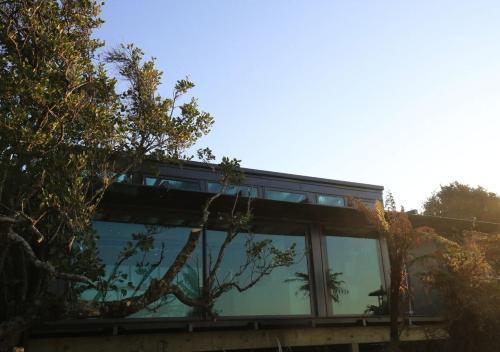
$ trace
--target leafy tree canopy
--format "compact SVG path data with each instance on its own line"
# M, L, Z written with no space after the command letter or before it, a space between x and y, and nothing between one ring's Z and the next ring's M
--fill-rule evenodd
M489 234L466 230L461 236L465 241L456 242L442 239L431 257L433 265L431 265L429 271L422 276L423 280L431 287L437 289L442 298L441 313L445 319L445 328L449 336L444 346L446 351L462 352L483 351L497 351L500 341L498 333L500 326L500 283L498 279L500 272L499 260L500 238L499 234Z
M200 224L191 233L184 246L163 276L150 280L149 275L160 262L140 267L146 278L130 291L134 296L111 302L102 299L117 280L121 280L119 264L139 251L146 252L152 249L154 238L152 233L136 234L120 253L115 270L107 276L99 257L96 234L91 228L91 221L105 192L121 174L134 174L146 158L173 161L193 158L189 151L199 138L209 132L214 120L211 115L200 110L196 99L185 98L194 84L187 79L177 81L170 98L161 97L157 92L162 76L153 59L144 61L142 51L132 45L123 46L100 57L97 52L105 45L93 36L93 31L102 24L99 4L90 0L13 0L0 3L0 350L12 343L11 337L36 321L72 316L106 316L123 317L144 308L168 294L173 294L184 303L210 311L215 298L232 289L245 290L257 282L223 281L217 279L225 249L250 220L250 204L242 211L235 205L226 217L229 230L203 289L203 297L191 297L182 285L177 285L175 280L196 246L202 228L208 220L208 207L220 194L211 198L200 212ZM292 264L295 249L282 250L275 248L271 242L248 241L246 268L258 268L258 278L268 275L273 268ZM221 184L226 185L240 181L239 160L223 158L221 165ZM86 288L101 290L93 302L81 302L77 294ZM214 159L209 148L198 150L197 157L206 160ZM52 289L55 282L64 282L66 295L62 297ZM108 74L108 64L118 68L118 78ZM117 79L125 81L125 90L118 91Z
M479 186L474 188L456 181L447 185L441 186L440 190L427 199L424 205L424 215L438 216L465 219L471 219L475 218L478 220L496 222L500 222L500 198L494 193L490 192Z

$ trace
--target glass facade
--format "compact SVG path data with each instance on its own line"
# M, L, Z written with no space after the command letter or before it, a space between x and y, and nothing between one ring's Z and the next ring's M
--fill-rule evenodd
M308 264L306 238L299 226L289 232L273 229L272 233L238 234L226 249L214 282L221 284L230 281L237 283L240 287L245 287L257 276L262 265L269 262L271 250L249 266L247 256L249 245L267 241L272 247L283 251L295 245L296 255L293 265L275 268L242 293L235 288L225 292L214 301L214 312L221 316L302 316L311 314L311 284ZM185 243L192 228L175 226L168 227L106 221L94 221L93 225L99 236L98 247L105 269L104 282L111 288L104 296L94 289L82 292L82 298L88 300L116 300L139 295L146 289L151 281L164 275ZM333 315L387 315L387 299L381 272L380 245L378 239L327 235L325 239L328 268L324 275ZM420 274L430 269L430 263L416 261L409 269L413 311L415 315L432 316L439 314L440 298L435 292L428 290L420 280ZM201 297L203 279L203 250L201 240L174 282L191 298ZM199 318L201 314L198 309L184 305L172 295L168 295L145 309L129 317L186 317ZM212 268L226 235L226 231L206 230L207 242L206 253L208 269ZM434 249L431 245L422 245L411 254L415 257L423 256ZM147 239L144 246L137 245L141 239Z
M231 195L235 195L239 193L241 195L245 197L249 197L256 198L258 195L257 189L256 187L235 185L236 186L227 186L224 192L226 194ZM208 182L208 192L212 193L216 193L220 192L222 187L220 183L214 182Z
M208 333L231 330L236 334L249 329L294 329L300 332L308 327L360 326L361 322L388 330L387 283L388 260L385 240L376 238L375 231L349 204L350 194L369 204L382 197L382 187L253 170L248 170L244 185L232 185L223 191L228 195L211 202L209 215L203 212L203 205L210 196L221 191L221 185L215 181L217 169L193 162L178 170L170 164L156 168L157 162L130 176L120 175L117 182L130 183L112 188L95 216L102 221L94 221L94 227L99 236L97 244L105 273L96 286L81 293L81 298L87 300L114 301L136 297L146 292L152 282L164 276L185 244L193 227L203 226L203 231L194 251L173 281L189 299L206 299L208 309L194 308L184 304L171 294L162 297L145 308L127 317L128 321L89 319L83 328L86 334L137 334L158 332L162 334ZM437 316L435 308L441 303L419 278L430 267L418 264L408 268L412 307L417 324L434 320L429 316ZM252 198L248 203L251 209L250 233L240 232L220 256L227 234L225 227L238 226L246 211L246 200L240 205L230 201L237 195ZM297 255L289 266L274 268L261 276L262 271L274 256L293 247ZM244 339L233 345L229 342L212 348L242 349L256 347ZM346 351L355 347L350 345L307 347L313 349ZM380 344L360 344L359 350L374 351L385 348ZM81 331L78 324L62 327L61 332L68 334ZM215 277L210 274L218 258L222 258ZM281 341L263 341L266 347L277 345L280 349ZM261 254L257 249L260 242L271 246ZM75 252L86 245L76 241L72 248ZM229 223L230 214L243 216ZM186 346L196 346L198 342L185 340ZM256 253L255 261L248 261L249 253ZM186 192L167 192L167 188ZM210 302L210 293L218 295ZM58 283L57 290L66 288ZM289 348L305 350L302 346L294 347ZM84 284L75 284L77 290ZM151 176L142 178L143 172Z
M311 314L310 297L310 288L304 235L262 234L252 234L242 233L237 235L225 250L222 262L217 273L216 283L223 283L230 279L241 287L247 286L259 275L261 268L270 263L273 251L266 251L255 261L247 265L247 251L252 246L267 243L273 248L284 251L294 246L296 254L293 265L275 268L242 293L235 288L224 293L215 301L214 310L218 315L225 316L294 315L307 315ZM105 267L104 283L110 288L104 295L94 289L84 291L81 296L84 300L102 300L111 301L141 295L152 280L161 278L166 272L183 246L191 230L189 227L169 227L105 221L94 221L93 226L99 235L98 246L100 257ZM191 298L201 297L203 279L203 250L201 240L174 282ZM168 295L141 311L129 316L129 318L162 317L200 317L198 310L183 304L172 295ZM211 269L226 235L225 231L207 230L207 253Z
M333 315L367 315L374 314L378 315L385 314L386 299L382 284L379 260L379 243L377 239L333 236L326 236L326 242L329 267L326 275Z
M169 179L149 177L144 177L144 184L150 186L154 186L165 187L171 189L191 191L201 191L200 183L192 181L180 180Z
M438 247L430 241L425 241L411 251L411 255L413 259L411 263L408 267L408 271L411 290L410 292L411 296L412 308L414 315L427 316L439 315L442 311L438 308L442 306L442 299L436 289L431 289L422 281L422 275L434 269L435 262L431 259L433 254L438 250Z
M252 316L308 316L312 313L311 298L312 286L308 264L306 240L302 226L273 224L255 234L240 233L226 248L214 282L219 285L231 281L244 288L259 274L261 267L270 260L272 251L267 251L256 261L248 266L247 255L249 246L265 241L274 248L283 251L295 245L296 255L293 265L275 268L242 292L234 287L220 295L214 302L214 312L221 317ZM106 221L94 221L93 225L99 236L98 247L105 269L104 283L111 287L104 296L94 289L82 292L82 298L88 300L106 300L111 301L139 295L146 289L151 281L164 275L185 243L192 228L175 226L170 227ZM341 236L328 234L324 237L328 266L324 276L332 315L387 315L387 299L382 277L380 246L378 239ZM435 292L429 292L420 280L420 274L429 269L429 264L416 262L409 269L414 315L431 316L439 314L440 299ZM201 297L203 281L203 250L201 238L199 243L175 281L191 299ZM202 315L199 309L185 306L172 295L168 295L141 311L129 316L138 318L153 317L190 317L197 320ZM206 230L207 246L205 250L208 270L212 269L226 235L226 231ZM412 253L415 257L423 256L434 248L422 246ZM141 240L146 239L145 245L138 245Z
M297 236L270 234L250 234L240 233L227 248L217 278L221 284L225 280L235 280L242 287L251 282L259 273L259 265L269 259L264 258L255 265L249 266L243 274L239 275L246 262L246 251L249 241L256 242L271 240L273 245L280 250L285 250L295 244L296 254L295 263L288 267L275 268L270 275L265 275L255 285L243 292L234 289L222 295L215 303L215 311L222 316L247 316L270 315L307 315L311 314L307 259L304 236ZM208 231L209 258L214 262L220 247L224 240L226 231Z
M289 202L302 203L307 202L307 198L305 194L291 192L281 191L266 190L266 199L280 201L285 201Z
M111 301L139 295L144 292L150 282L163 276L183 246L192 228L182 227L173 227L151 226L139 224L101 221L94 221L93 226L99 235L98 245L100 256L105 266L105 278L109 287L113 287L104 297L95 290L83 291L82 298L89 300L104 300ZM149 317L193 317L197 315L194 309L183 304L170 294L145 309L130 316L138 318ZM202 280L202 254L198 245L194 252L176 279L176 283L183 288L189 295L194 296L199 294ZM142 245L143 250L137 246L139 238L145 239L149 235L154 241L143 240Z
M344 207L346 206L346 202L344 197L339 196L323 195L319 194L321 195L318 195L318 204L331 206Z

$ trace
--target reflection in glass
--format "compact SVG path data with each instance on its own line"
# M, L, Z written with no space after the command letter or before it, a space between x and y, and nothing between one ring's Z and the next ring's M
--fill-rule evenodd
M116 177L116 181L114 182L121 183L131 183L132 181L131 176L127 174L118 174Z
M437 290L424 283L421 276L424 275L435 268L436 263L432 258L432 254L435 253L438 248L435 244L430 241L424 241L417 247L412 250L411 255L413 259L408 268L410 290L413 312L415 315L426 316L435 316L442 313L443 301Z
M347 314L375 314L372 308L384 303L385 299L380 300L374 293L382 287L380 270L379 265L379 253L378 240L374 239L333 236L327 236L326 239L329 267L330 273L341 274L334 278L342 281L342 287L346 293L335 297L331 297L334 315Z
M149 177L144 177L144 184L150 186L166 187L166 188L179 190L196 191L201 191L200 184L197 182L181 180L166 179Z
M106 292L99 292L93 289L82 292L82 298L88 300L102 300L111 301L139 295L143 293L153 279L158 279L164 275L185 243L191 229L186 227L165 227L137 224L100 221L94 221L93 226L99 235L98 246L100 257L105 267L104 283L111 289ZM202 272L201 267L201 251L198 245L177 277L175 283L182 287L188 296L196 299L201 293ZM198 313L192 308L180 303L173 295L167 295L151 305L147 308L132 315L129 317L177 317L194 316Z
M334 302L339 303L342 296L349 293L345 286L345 282L341 279L342 273L340 272L335 273L330 270L328 270L326 277L327 282L327 286L330 298ZM304 294L309 294L311 285L308 273L295 272L295 278L287 279L286 282L299 282L300 284L298 290Z
M232 280L245 262L246 257L245 246L248 236L253 236L254 241L272 240L272 244L280 250L285 250L295 243L298 254L295 263L288 267L275 268L270 274L263 277L252 287L244 292L240 292L234 289L225 293L217 299L214 305L215 312L222 316L288 315L310 315L310 303L309 292L300 291L301 283L293 280L297 272L308 273L305 251L305 238L301 236L257 234L252 235L241 233L230 243L225 252L224 259L217 277L218 281ZM214 261L218 251L225 238L226 232L220 231L207 231L210 262ZM238 278L239 284L243 287L257 272L248 270L245 274Z
M248 197L257 198L257 189L256 187L236 185L231 185L226 187L224 194L233 195L240 194L241 196ZM221 191L222 187L220 183L214 182L208 182L208 192L213 193L217 193Z
M374 291L369 294L369 296L376 297L377 297L377 304L373 305L373 304L368 305L365 311L366 314L380 315L384 315L388 314L388 302L386 298L387 294L383 287L378 288L380 289Z
M306 196L304 194L289 192L281 191L277 191L267 190L266 193L266 198L271 200L284 201L290 202L301 203L306 202L307 200Z
M326 195L318 195L318 204L331 206L344 207L346 206L345 197Z

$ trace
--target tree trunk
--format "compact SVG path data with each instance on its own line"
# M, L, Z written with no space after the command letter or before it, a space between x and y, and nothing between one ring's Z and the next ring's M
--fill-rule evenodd
M399 263L392 263L391 268L391 273L390 294L389 298L390 316L390 337L389 352L400 352L399 316L400 318L400 296L401 274L401 269L402 267L397 264Z

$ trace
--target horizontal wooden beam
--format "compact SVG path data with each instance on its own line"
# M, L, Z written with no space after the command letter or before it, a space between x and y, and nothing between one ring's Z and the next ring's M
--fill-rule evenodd
M227 351L235 349L247 349L306 346L387 342L389 338L389 328L385 326L369 326L365 327L331 327L252 330L215 331L142 334L109 336L69 337L57 337L32 339L27 341L27 351L48 352L158 352L183 351ZM420 325L405 329L400 338L404 341L411 341L434 340L447 338L443 329L435 325L424 326Z

